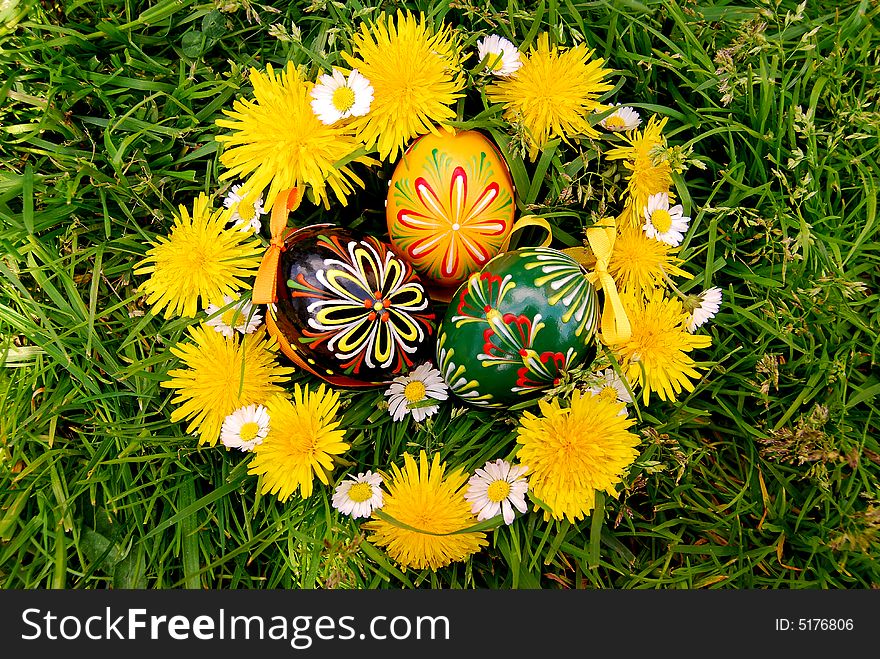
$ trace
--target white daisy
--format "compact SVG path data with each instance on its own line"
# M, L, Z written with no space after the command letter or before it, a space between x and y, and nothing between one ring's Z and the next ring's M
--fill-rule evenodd
M347 478L339 483L335 489L332 499L332 506L344 514L350 515L354 518L361 517L365 518L369 517L374 509L380 509L383 505L383 493L380 487L382 483L382 478L380 474L369 471Z
M722 290L716 286L705 291L699 296L695 300L697 306L693 310L688 326L688 331L693 332L699 327L715 316L719 310L722 300Z
M500 76L509 76L514 73L521 67L520 52L514 44L505 38L496 35L492 35L481 39L477 46L479 62L488 56L487 63L487 68L492 74Z
M649 238L654 238L673 246L680 245L688 228L690 217L683 217L683 209L680 204L669 208L669 198L667 193L657 193L649 197L647 205L644 210L645 223L643 229Z
M615 112L604 118L598 123L605 129L611 131L630 131L636 129L641 123L641 118L638 112L631 107L623 106L616 104L617 108Z
M594 395L617 402L632 403L632 398L623 379L611 368L607 368L604 372L600 374L595 386L589 387L589 391ZM628 413L625 405L618 416L624 416Z
M311 106L314 113L324 125L331 125L342 119L366 115L369 111L373 98L374 91L370 81L356 69L352 69L347 80L341 70L334 69L332 75L322 74L311 92L312 99Z
M270 424L270 419L267 409L262 405L251 404L245 407L240 408L226 417L222 425L220 438L222 443L228 448L237 448L243 451L250 451L264 440L268 433Z
M253 229L255 233L261 231L261 224L260 217L266 214L262 204L263 200L261 196L252 204L240 205L244 198L239 192L243 185L233 185L224 200L224 206L231 211L228 217L228 222L235 222L234 227L243 232Z
M420 421L437 412L439 406L428 401L433 400L440 401L448 399L447 386L442 377L440 372L429 363L424 363L413 370L409 375L396 377L393 382L385 393L389 398L389 411L394 421L401 421L410 411L415 421Z
M472 505L472 510L480 521L489 519L503 513L504 522L509 525L514 521L514 508L524 514L527 510L525 495L528 489L527 481L523 477L529 468L523 465L513 466L504 460L499 459L485 463L485 467L476 470L469 480L465 497Z
M222 312L222 314L216 315L223 307L211 304L204 310L209 317L205 324L213 327L218 332L228 337L233 335L235 331L245 334L253 333L260 325L262 321L262 316L249 301L242 299ZM229 296L224 295L224 307L232 304L236 300Z

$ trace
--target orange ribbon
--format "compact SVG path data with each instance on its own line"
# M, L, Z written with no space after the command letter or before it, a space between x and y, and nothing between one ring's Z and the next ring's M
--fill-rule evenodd
M302 194L299 188L293 188L278 194L271 212L270 227L271 238L269 246L263 258L257 274L253 289L252 300L253 304L268 304L277 302L277 281L280 256L285 249L285 239L288 233L287 228L287 220L290 211L296 210L301 202Z

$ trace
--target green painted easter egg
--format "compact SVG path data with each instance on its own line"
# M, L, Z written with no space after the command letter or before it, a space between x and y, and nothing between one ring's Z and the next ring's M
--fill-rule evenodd
M596 354L595 337L599 319L597 291L587 278L585 269L568 255L555 249L535 247L507 252L492 259L477 273L472 274L457 290L438 329L437 362L447 384L454 393L469 403L484 407L500 407L529 399L558 384L563 373L569 369L592 362Z

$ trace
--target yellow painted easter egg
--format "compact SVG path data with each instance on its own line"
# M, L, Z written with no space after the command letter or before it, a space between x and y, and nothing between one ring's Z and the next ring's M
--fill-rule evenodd
M391 244L395 252L406 260L430 283L453 288L506 248L513 226L515 209L514 190L508 167L494 144L480 132L472 130L462 131L440 130L439 134L425 134L411 145L398 162L390 182L386 206L386 216Z

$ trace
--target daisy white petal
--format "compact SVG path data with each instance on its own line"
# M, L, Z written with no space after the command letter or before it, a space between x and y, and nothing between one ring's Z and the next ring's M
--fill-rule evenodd
M240 408L226 417L222 425L220 438L222 443L228 448L237 448L243 451L251 451L256 445L261 444L269 432L270 424L270 418L266 407L253 404Z
M515 490L516 488L521 486L524 493L527 489L527 485L526 481L517 480L528 471L528 467L524 465L511 465L508 477L513 484Z
M670 208L668 194L662 192L649 196L647 205L644 209L644 217L647 222L643 225L643 229L649 238L653 238L673 246L680 245L688 228L690 217L683 216L683 209L680 204Z
M332 499L332 505L343 514L349 515L355 518L361 517L365 518L370 516L373 510L383 507L383 493L381 489L382 479L381 475L367 471L341 481L336 487Z
M698 304L694 309L688 324L688 331L693 332L716 315L720 308L722 300L722 290L716 286L703 292L697 299Z
M495 35L491 35L480 40L477 46L478 61L482 61L486 58L488 70L494 75L506 77L515 73L521 66L520 52L514 44L505 38Z
M408 375L396 377L385 393L389 400L389 411L394 421L401 421L409 412L415 421L419 422L439 411L439 406L431 401L440 401L448 399L448 389L439 371L430 364L426 362L413 369Z
M205 324L212 327L219 333L227 337L232 336L236 330L242 334L249 334L255 332L262 323L262 316L248 300L240 300L236 302L235 298L225 295L223 307L211 304L206 307L205 312L209 317ZM224 307L228 307L224 311L220 312Z
M487 462L483 468L476 469L474 474L470 477L464 498L471 503L471 510L480 521L493 518L502 512L505 524L512 524L515 515L513 507L523 513L526 511L525 493L529 487L522 476L528 468L521 466L513 467L506 461L499 459L493 462Z
M505 499L501 504L501 506L503 513L503 517L505 524L509 525L513 523L515 516L514 511L509 499Z
M632 397L627 388L626 382L611 368L608 368L600 375L595 384L587 389L593 394L609 400L619 402L628 403L632 403ZM627 409L625 405L617 416L627 416Z
M598 123L605 129L611 131L628 131L635 130L641 123L641 118L638 112L632 108L615 104L617 108L615 112L604 118Z
M351 116L357 117L366 115L370 109L374 94L373 88L369 80L356 69L354 69L350 72L347 85L355 92L355 101L350 110Z
M258 197L252 204L241 204L244 200L245 196L241 194L242 185L234 185L228 193L223 202L225 207L230 210L228 217L228 222L234 223L234 227L243 232L252 230L256 233L261 230L261 224L260 217L266 214L263 205L263 201L262 197Z
M318 82L311 91L311 106L314 113L323 124L331 125L342 119L366 115L369 111L373 98L373 88L369 80L356 69L352 69L347 80L341 69L334 69L332 75L325 74L320 76Z
M521 513L527 513L527 504L525 498L525 492L512 492L508 499L513 506Z

